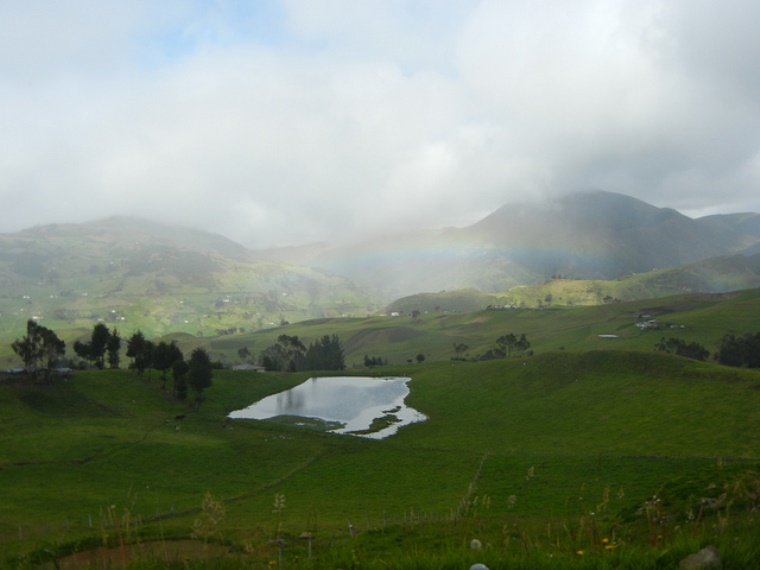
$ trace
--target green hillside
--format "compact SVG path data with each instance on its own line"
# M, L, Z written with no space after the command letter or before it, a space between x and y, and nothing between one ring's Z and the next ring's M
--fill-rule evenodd
M188 557L223 556L233 568L266 566L282 556L290 568L350 567L358 555L364 567L453 568L480 561L492 567L542 568L537 559L577 563L577 551L592 553L585 568L650 568L660 556L673 563L700 544L719 544L728 568L754 567L760 560L760 529L754 515L760 483L760 447L754 435L760 428L760 371L731 368L655 352L654 344L671 335L713 349L723 334L757 333L760 318L760 289L732 293L688 295L584 307L578 305L468 312L422 311L416 315L310 320L268 330L209 338L185 334L172 335L185 353L200 345L231 365L243 345L256 354L283 333L311 341L333 333L342 339L350 375L411 376L408 404L428 417L382 441L340 436L281 421L227 420L228 413L302 382L311 375L218 370L199 412L163 392L157 372L141 378L130 371L76 371L70 378L39 384L14 374L0 378L0 483L5 492L0 508L0 568L66 561L66 553L109 545L109 565L117 563L130 542L156 546ZM527 334L534 356L474 362L508 332ZM225 511L206 533L211 545L198 541L198 525L209 525L210 503ZM388 367L369 370L362 366L364 354L386 358ZM309 531L319 563L305 563L307 543L297 537ZM653 528L652 496L669 521ZM465 547L473 537L492 545L478 554ZM452 360L455 344L467 344L466 360ZM636 324L652 320L661 328L641 330ZM283 554L272 540L279 536L288 543ZM705 510L704 504L731 505L723 510ZM363 532L353 539L348 524ZM206 512L200 507L208 492Z
M495 303L530 308L601 304L661 297L690 292L723 292L760 286L760 255L749 255L756 240L752 215L698 221L615 194L593 193L562 201L556 208L503 208L471 228L423 231L345 247L314 246L266 252L252 251L219 235L128 218L113 218L82 224L54 224L0 236L0 344L21 336L27 320L33 317L71 343L101 321L127 334L140 329L150 338L171 334L185 334L204 338L237 335L317 318L358 317L383 313L470 313ZM584 278L614 276L614 280ZM303 266L286 262L299 259ZM389 299L405 295L388 305Z
M718 544L728 568L754 567L760 560L760 531L754 513L760 481L760 447L754 435L760 427L760 371L735 369L653 351L662 336L675 336L713 349L723 334L756 332L760 321L760 289L725 294L689 295L601 305L479 311L468 313L433 311L413 316L317 319L257 332L209 338L174 334L184 352L201 344L231 364L243 345L256 353L285 333L310 341L336 333L343 341L350 375L411 376L408 404L428 416L426 421L401 428L395 436L378 441L331 434L282 421L226 420L228 413L300 383L311 375L218 370L199 413L162 391L157 372L142 378L129 371L83 371L45 385L15 375L0 378L0 481L5 495L0 507L0 567L66 560L65 554L108 544L115 565L125 543L153 544L186 557L223 556L233 568L262 567L281 556L291 568L354 568L357 555L365 568L406 568L455 568L482 561L492 567L535 567L563 560L577 568L578 551L593 554L582 568L669 568L698 545ZM467 359L483 354L506 332L526 333L535 355L478 362L452 359L454 344L467 344ZM212 544L192 541L194 525L211 523L200 507L206 492L225 509L206 536ZM387 358L389 367L369 370L361 366L365 354ZM308 530L319 564L305 563L307 543L297 537ZM653 495L669 521L653 528ZM467 545L474 537L491 546L474 554ZM635 324L656 319L662 329L642 330ZM272 540L279 535L288 543L282 553ZM704 510L705 501L731 508ZM272 508L276 497L285 497L285 507Z
M420 353L433 361L448 360L454 357L454 344L467 344L467 357L474 358L493 348L496 339L507 333L526 334L536 354L559 350L578 351L617 349L650 351L662 337L674 337L701 344L712 352L724 334L755 333L760 327L760 288L746 291L720 294L689 294L630 302L616 302L591 306L546 306L541 309L482 310L464 313L420 310L418 315L408 313L396 316L320 319L289 324L285 327L212 339L176 338L185 353L199 344L207 346L214 356L230 364L240 362L237 350L245 346L256 355L275 342L280 334L297 335L307 344L327 335L337 334L343 342L348 367L361 366L364 355L381 356L393 365L406 365ZM655 318L660 328L640 331L636 323ZM421 307L425 304L409 304L406 308Z
M228 544L251 545L253 559L277 557L268 541L277 531L294 544L286 549L288 560L305 555L305 544L295 537L307 530L315 536L314 549L325 559L337 561L358 548L370 568L374 556L403 558L412 549L435 565L436 551L467 558L461 546L475 536L494 545L482 555L496 568L524 555L520 532L532 551L563 558L593 548L594 538L582 529L593 509L599 537L612 537L628 558L648 541L646 517L640 510L652 495L660 493L672 518L671 536L688 536L699 529L687 516L703 496L718 495L708 485L727 485L760 467L760 448L753 435L760 427L760 373L692 362L672 356L638 352L596 351L578 354L552 352L525 360L425 364L414 369L409 402L430 419L404 428L391 438L375 441L280 426L271 422L235 420L224 430L226 413L299 382L306 376L220 371L199 414L165 398L157 380L142 380L125 371L78 373L68 381L42 387L15 380L0 382L0 415L3 432L0 465L5 498L0 507L0 544L6 558L40 551L40 545L65 545L74 549L98 545L106 535L113 546L124 540L144 542L189 537L205 492L225 502L225 515L216 529ZM737 494L736 505L723 533L747 532L747 498ZM760 556L756 542L724 553L724 557ZM721 536L711 531L717 515L705 513L700 533L719 541ZM504 540L504 524L520 526L514 544ZM345 536L347 520L363 531L355 542ZM286 507L277 515L272 508L274 494L286 497Z
M97 322L104 322L127 333L140 329L149 337L182 332L197 336L216 336L222 331L254 330L276 326L282 322L329 316L366 314L376 308L370 296L345 279L328 275L312 269L263 260L241 246L220 236L129 219L117 218L89 224L47 226L0 237L0 341L11 341L23 332L27 320L34 317L69 340L85 333Z

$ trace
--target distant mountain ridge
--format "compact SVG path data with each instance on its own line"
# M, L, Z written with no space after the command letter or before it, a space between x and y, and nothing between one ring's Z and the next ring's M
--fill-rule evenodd
M469 227L400 235L341 248L312 249L299 258L296 251L289 251L289 259L348 277L360 284L377 288L385 299L390 299L421 292L468 288L494 293L519 285L536 284L556 276L578 279L616 279L626 275L693 263L719 256L756 253L760 247L760 215L740 214L692 219L670 208L659 208L629 196L601 191L568 195L542 204L507 204Z
M323 244L255 252L222 236L197 230L120 217L79 224L52 224L0 236L0 335L16 333L28 317L39 318L73 330L86 331L97 319L118 324L126 330L142 329L151 334L182 332L194 335L214 335L245 328L250 330L294 320L343 315L365 316L406 295L468 289L488 295L500 294L519 286L536 286L556 278L586 280L621 280L636 274L648 274L620 290L629 296L654 296L680 291L716 292L760 286L760 214L748 213L690 218L672 209L656 207L631 197L607 192L590 192L565 196L542 204L505 205L471 226L399 234L340 247ZM444 301L467 307L482 297L470 293Z

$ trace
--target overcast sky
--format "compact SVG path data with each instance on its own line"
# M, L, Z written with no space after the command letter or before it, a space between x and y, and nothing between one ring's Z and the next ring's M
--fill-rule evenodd
M504 204L592 189L620 192L694 216L719 212L760 211L760 33L760 2L753 0L491 0L66 0L3 0L0 24L0 233L42 224L86 221L117 214L133 215L215 231L251 247L355 238L368 232L470 224Z

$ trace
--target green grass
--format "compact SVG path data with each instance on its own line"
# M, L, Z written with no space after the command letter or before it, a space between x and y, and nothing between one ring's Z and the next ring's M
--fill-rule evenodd
M467 357L477 357L495 346L495 339L507 333L526 333L536 354L560 350L576 352L595 350L628 350L651 351L662 337L677 337L689 342L698 342L714 353L720 339L727 333L742 334L757 331L760 320L760 288L741 292L710 295L696 294L584 307L551 306L542 310L528 309L466 313L436 311L420 314L416 319L410 316L321 319L296 323L274 329L212 339L179 338L181 348L187 353L199 344L205 344L215 357L230 363L238 362L237 350L245 345L255 356L275 342L282 333L298 336L308 345L326 334L337 334L343 342L348 367L361 367L365 355L384 357L392 365L413 366L417 354L424 354L428 361L448 360L454 356L454 345L462 343L468 346ZM655 317L661 325L660 330L639 330L635 325L645 314ZM616 335L618 338L604 338L599 335Z
M760 447L753 435L760 427L760 373L691 361L652 351L662 335L700 342L711 349L722 334L755 332L760 312L760 290L722 295L692 295L599 306L467 313L435 312L409 317L314 320L270 331L211 340L176 334L184 351L204 343L216 357L232 358L241 345L257 353L284 332L309 342L329 333L342 337L350 368L367 354L387 358L392 365L371 374L412 376L409 404L429 416L428 421L404 427L390 439L375 441L305 429L280 422L224 421L229 412L302 382L308 375L219 371L199 413L191 412L160 389L158 373L142 379L127 371L82 372L48 385L35 385L17 378L0 382L0 548L8 566L68 551L88 550L104 541L118 546L117 518L125 540L174 546L196 558L188 539L206 492L224 501L226 513L212 542L232 547L220 562L232 568L263 567L281 554L269 542L279 530L289 542L283 555L290 567L327 568L361 566L365 568L460 568L479 560L492 567L654 568L674 566L684 554L708 543L719 544L728 569L758 564L760 531L755 512L760 494ZM454 343L468 343L470 356L485 351L504 332L526 332L536 356L485 362L451 361ZM651 530L644 507L654 494L660 496L669 527ZM643 313L680 328L641 332L633 325ZM314 533L315 561L306 563L306 542L297 538L304 530ZM703 497L724 501L722 510L699 512ZM284 494L287 508L273 515L274 494ZM135 567L166 567L165 561L142 558ZM488 545L477 553L468 548L473 537ZM605 551L601 538L614 539L616 548ZM420 352L428 358L424 364L409 363ZM348 524L362 533L351 539ZM188 567L204 567L200 557Z
M523 359L477 363L442 361L413 366L409 404L430 416L428 421L404 427L390 439L375 441L256 421L235 420L224 426L227 412L298 383L307 376L219 371L201 412L191 413L161 390L158 378L139 378L128 372L81 372L66 381L40 387L16 380L0 383L0 477L4 499L0 506L0 545L8 564L46 548L76 550L99 544L104 532L111 545L119 545L113 514L120 520L122 534L141 541L188 538L206 491L226 503L218 537L234 548L223 560L232 568L262 567L280 555L268 541L279 531L289 541L283 555L291 567L318 568L361 566L371 568L455 568L481 561L493 568L508 567L655 568L708 541L720 544L727 560L758 562L760 552L735 539L759 541L750 489L760 478L760 447L753 435L760 429L760 372L730 369L650 352L628 351L558 351ZM653 549L643 506L654 494L660 495L671 525ZM695 523L701 497L725 494L732 505L728 510L706 513ZM306 542L297 538L304 530L314 533L315 562L305 563ZM273 515L274 494L286 497L286 509ZM468 547L473 537L487 546L478 553ZM615 539L616 550L603 550L601 538ZM405 366L377 371L383 374L410 372ZM347 531L349 523L361 533L353 540Z

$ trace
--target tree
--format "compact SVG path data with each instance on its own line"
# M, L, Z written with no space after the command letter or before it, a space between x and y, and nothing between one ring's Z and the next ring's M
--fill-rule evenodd
M466 353L469 348L469 346L463 343L455 343L454 346L455 356L455 360L459 360L463 359L463 355Z
M162 385L162 389L165 389L167 370L171 369L176 361L183 360L183 355L181 351L174 342L168 343L162 340L154 348L152 356L152 367L161 372Z
M48 371L54 367L58 358L65 354L65 342L57 337L57 335L50 329L40 326L42 338L42 365L44 369Z
M74 344L75 353L82 358L95 364L97 368L104 369L106 348L108 344L111 334L107 326L102 323L98 323L94 326L89 342L76 341Z
M306 352L306 370L345 370L345 361L342 343L337 335L324 335L321 339L310 345Z
M239 348L237 352L238 355L241 360L245 362L249 361L252 355L252 354L250 350L247 346L242 346L244 347Z
M720 364L732 366L752 368L760 368L760 332L753 334L749 333L739 337L732 335L725 335L721 340L717 353L715 357Z
M212 385L213 370L210 358L205 349L198 347L192 351L188 365L187 383L193 391L195 395L195 405L197 411L204 399L203 391Z
M12 343L12 349L22 360L26 369L35 374L41 369L49 371L55 364L56 359L65 354L65 342L58 338L56 334L51 330L30 319L27 323L27 334Z
M121 336L120 338L118 331L115 327L109 336L106 344L107 358L108 364L110 369L118 369L120 362Z
M175 396L178 400L183 401L187 398L187 392L188 390L186 377L189 370L189 364L183 360L185 359L176 360L172 365L173 385L173 391Z
M142 375L145 369L151 366L152 360L153 345L150 341L146 340L142 332L138 330L127 340L127 356L132 359L131 366L137 369L138 375Z
M530 343L523 332L519 337L513 333L509 333L500 337L496 340L497 350L494 356L503 357L511 357L514 355L522 353L530 348Z
M365 354L364 359L364 366L368 368L372 368L378 366L383 366L387 364L387 360L383 359L382 357L376 356L371 357Z
M276 344L266 348L261 354L260 363L268 370L285 371L292 372L304 370L306 366L306 348L301 340L296 336L291 336L283 334L279 336Z
M99 323L94 326L92 333L90 342L92 355L95 360L96 366L100 369L104 369L106 348L111 334L107 326L103 323Z
M420 353L416 355L416 360L419 364L420 363L424 362L426 358L424 354L422 353Z
M668 339L663 338L655 346L659 351L663 352L672 353L681 356L697 360L704 361L709 357L709 352L702 346L695 342L687 343L682 339L671 337Z

